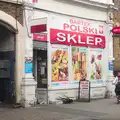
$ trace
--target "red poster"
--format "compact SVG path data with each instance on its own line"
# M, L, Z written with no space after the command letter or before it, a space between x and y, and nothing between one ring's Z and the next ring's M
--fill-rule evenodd
M50 42L53 44L60 44L67 45L78 46L85 47L100 48L105 48L105 36L99 35L85 34L86 33L73 32L64 30L54 29L50 29Z

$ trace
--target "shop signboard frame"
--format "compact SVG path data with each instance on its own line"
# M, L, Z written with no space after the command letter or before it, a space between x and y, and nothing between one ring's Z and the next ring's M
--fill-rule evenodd
M90 81L88 80L80 80L79 83L78 98L78 101L83 102L90 102L90 89L91 89L90 85Z

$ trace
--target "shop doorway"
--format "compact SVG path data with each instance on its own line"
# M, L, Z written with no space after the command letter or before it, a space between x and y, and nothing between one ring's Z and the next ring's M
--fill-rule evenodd
M43 88L47 89L47 50L34 50L33 54L34 56L34 72L33 72L35 79L37 82L37 88Z
M0 37L0 103L4 103L9 104L13 103L15 97L14 96L14 72L15 56L15 34L6 27L2 25L0 25L0 34L1 32Z

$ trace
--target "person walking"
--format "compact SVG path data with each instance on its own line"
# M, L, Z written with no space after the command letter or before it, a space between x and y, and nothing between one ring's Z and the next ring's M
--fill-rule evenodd
M118 76L116 76L113 82L113 85L115 85L115 90L117 101L118 105L120 102L120 79L119 81Z

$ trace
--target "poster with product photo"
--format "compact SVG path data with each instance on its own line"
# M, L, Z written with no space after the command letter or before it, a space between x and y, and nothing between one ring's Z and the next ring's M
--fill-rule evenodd
M86 60L87 56L86 52L86 48L74 47L72 47L72 60L73 74L73 79L74 81L78 81L82 79L86 79L87 75L86 68Z
M98 49L94 49L96 50L90 50L89 58L90 56L89 61L90 68L89 66L90 70L89 68L90 74L90 80L94 81L95 80L99 80L103 79L103 67L102 63L103 61L103 57L102 50Z
M68 48L67 47L59 46L52 46L51 60L52 70L52 82L59 82L68 81L68 75L69 77L68 72Z

